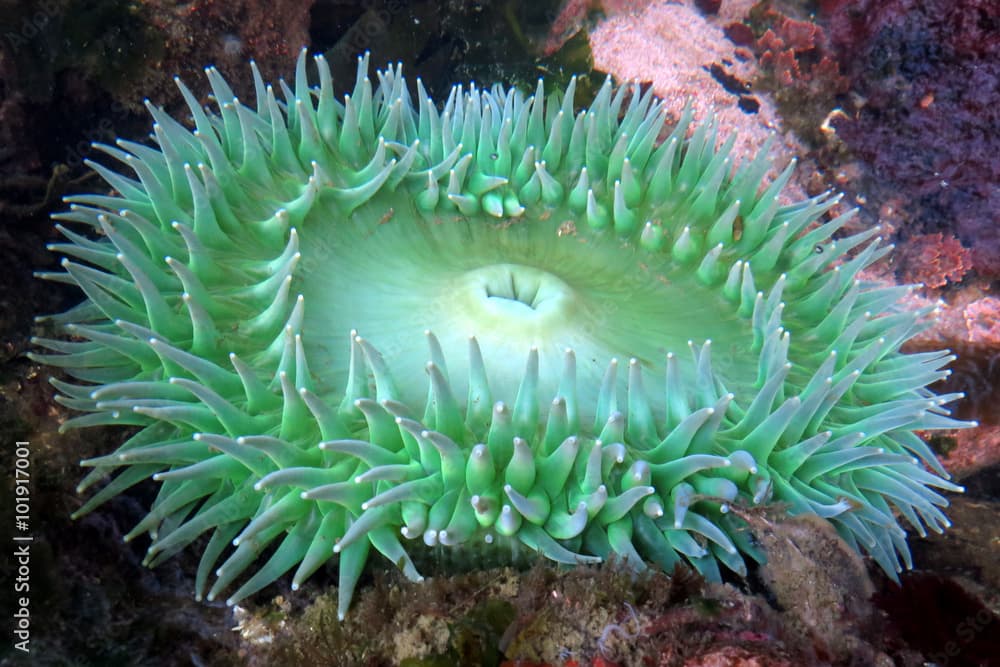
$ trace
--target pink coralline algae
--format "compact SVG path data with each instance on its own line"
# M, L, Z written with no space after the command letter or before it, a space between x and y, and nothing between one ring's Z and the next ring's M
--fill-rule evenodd
M752 57L739 55L747 50L727 39L723 27L732 22L734 9L724 3L719 16L706 17L692 5L676 3L641 3L634 0L620 0L603 4L607 16L590 31L589 38L596 70L609 73L619 80L649 82L655 94L664 100L673 117L677 118L685 104L691 104L696 118L706 118L713 113L721 136L737 133L734 155L737 162L751 159L781 124L775 105L768 98L755 98L752 111L742 104L747 89L734 93L736 82L753 80L757 70ZM775 138L772 155L780 165L805 152L794 136L780 133Z
M927 294L915 292L903 297L901 304L907 308L937 306L933 316L933 326L919 333L910 340L910 348L925 350L947 348L964 351L959 360L965 355L978 356L991 353L995 355L1000 347L1000 298L983 294L981 288L973 286L949 294L947 302L937 299L935 290L925 290ZM885 277L877 275L873 272L866 272L861 278L885 283Z
M1000 347L1000 299L993 297L985 297L971 303L963 309L963 315L969 334L969 340L975 344L987 347Z
M983 294L974 284L949 295L949 303L939 302L933 318L933 326L912 339L909 344L909 351L914 352L946 347L952 349L958 357L950 366L951 374L936 390L965 393L965 400L956 405L956 415L964 419L977 419L981 424L980 428L945 433L942 440L947 441L942 461L960 478L982 468L1000 462L1000 413L997 408L1000 397L1000 298ZM906 307L933 306L933 300L915 293L904 299Z

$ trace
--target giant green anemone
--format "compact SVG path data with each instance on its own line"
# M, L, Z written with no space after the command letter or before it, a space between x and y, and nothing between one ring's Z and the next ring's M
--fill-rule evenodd
M440 109L419 82L410 90L398 65L368 76L368 57L361 58L352 94L337 99L325 59L315 57L319 85L310 84L303 52L292 85L266 86L255 67L256 105L243 104L213 67L206 71L218 109L210 113L180 81L195 130L148 104L154 122L151 142L96 147L130 169L131 176L92 163L116 193L74 196L61 226L64 271L43 276L80 287L84 302L48 320L70 338L34 340L50 352L32 358L62 369L71 381L53 379L60 403L86 414L68 419L63 428L108 425L139 427L116 452L82 462L92 469L79 488L102 487L77 511L78 517L150 476L160 484L157 499L126 539L150 535L147 563L153 567L207 534L196 578L197 595L213 599L249 570L253 572L228 598L234 604L294 568L293 589L331 559L339 568L339 610L343 616L372 547L416 581L421 579L410 557L427 548L540 554L560 564L617 559L635 569L686 562L711 578L763 558L741 516L746 507L772 503L827 519L847 542L870 555L891 576L912 564L900 518L921 534L948 526L939 489L959 492L916 431L960 426L942 406L957 395L935 396L925 387L947 374L948 351L902 354L900 346L925 326L924 315L894 306L907 287L875 287L857 279L858 272L887 253L875 229L839 237L851 213L821 222L839 198L829 193L786 206L778 202L793 165L764 187L768 150L738 169L710 119L694 127L689 110L663 140L667 109L647 91L604 83L588 110L574 107L574 81L564 93L456 86Z

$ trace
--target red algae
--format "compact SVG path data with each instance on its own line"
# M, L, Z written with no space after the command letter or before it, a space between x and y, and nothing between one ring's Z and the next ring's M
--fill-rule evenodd
M821 3L823 20L860 106L851 114L835 120L837 134L855 154L868 162L879 177L910 194L919 209L915 223L925 232L951 230L971 251L972 265L981 276L1000 278L1000 132L1000 13L1000 4L990 0L827 0Z
M850 82L840 74L838 65L829 53L824 32L813 22L794 20L788 17L783 17L776 21L776 28L766 30L756 44L760 54L759 63L764 72L773 75L782 86L794 88L790 91L781 91L786 96L828 97L832 94L841 94L847 92Z
M894 255L894 262L901 267L898 272L903 283L921 283L931 288L939 288L949 284L960 283L972 265L971 251L953 236L937 232L930 234L921 234L910 238Z

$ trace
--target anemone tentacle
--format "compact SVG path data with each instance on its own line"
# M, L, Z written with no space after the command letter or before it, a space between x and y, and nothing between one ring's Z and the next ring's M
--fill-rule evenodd
M83 304L47 319L73 339L36 338L35 360L61 368L73 381L54 380L59 402L79 412L62 429L115 424L141 427L116 452L89 460L81 491L113 476L75 515L152 476L161 486L149 513L126 538L150 535L147 563L154 566L209 533L197 576L197 597L216 598L269 550L270 557L228 597L233 604L293 569L296 588L330 559L338 562L341 617L372 547L416 581L414 550L442 546L532 550L559 564L618 558L636 569L685 561L712 578L721 564L741 574L761 553L732 508L777 502L828 519L851 545L870 554L891 577L912 563L898 515L918 533L947 528L942 491L959 491L915 431L961 427L942 407L957 395L935 396L925 387L947 374L948 352L904 355L899 347L924 327L926 312L898 309L899 289L866 285L856 275L890 251L873 230L839 236L854 211L822 221L841 198L829 192L788 206L779 201L795 163L764 188L767 148L750 164L737 168L711 117L695 126L690 108L663 141L668 109L647 90L605 82L587 110L574 106L575 80L559 92L455 86L440 111L419 80L411 91L398 64L369 77L368 56L360 57L353 92L338 100L324 57L315 57L320 83L310 84L303 50L293 83L275 91L254 68L255 106L239 101L214 67L206 72L218 109L210 113L179 80L195 130L153 106L153 146L124 141L98 147L132 174L92 164L117 194L73 196L57 220L84 228L82 233L60 226L64 271L40 276L80 286Z

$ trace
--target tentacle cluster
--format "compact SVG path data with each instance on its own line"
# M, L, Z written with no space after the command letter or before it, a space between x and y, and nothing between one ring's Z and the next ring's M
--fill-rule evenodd
M414 580L420 577L409 556L415 548L480 545L536 551L559 563L593 562L616 556L638 569L648 560L668 569L681 559L716 578L719 563L742 574L745 557L762 558L733 505L786 502L791 513L817 513L892 575L911 562L899 516L919 533L948 526L939 489L958 491L915 430L961 427L942 406L957 396L935 396L924 387L947 374L948 352L903 355L898 348L921 328L924 314L893 307L905 288L874 288L855 279L858 272L887 253L872 231L836 238L851 213L815 224L839 199L828 194L787 206L778 202L794 164L763 189L767 153L736 170L711 121L692 127L690 110L663 141L667 109L647 91L604 84L589 109L574 108L574 83L563 93L457 86L439 111L417 80L415 101L397 65L368 78L368 58L361 58L353 93L338 100L323 56L315 57L320 83L310 85L302 53L293 85L273 90L254 69L256 108L239 101L215 69L206 70L218 110L209 113L180 81L194 131L151 104L153 142L97 147L133 171L132 177L92 163L117 194L76 196L57 220L82 226L84 234L60 225L64 271L42 277L77 285L87 297L77 308L47 318L71 339L38 338L37 360L63 369L73 381L53 380L62 404L83 412L63 428L116 424L142 427L114 453L90 460L81 491L112 477L75 513L78 517L151 475L161 486L149 513L126 537L151 536L146 563L156 565L208 533L196 582L198 596L219 596L269 548L270 557L228 597L232 604L294 569L295 588L331 558L338 562L342 616L372 546ZM742 342L722 352L737 358L720 364L708 332L694 326L681 337L660 330L673 315L666 299L628 323L663 353L655 360L625 346L600 360L604 378L594 383L577 356L594 353L542 333L525 334L520 361L493 353L490 330L462 330L467 349L453 349L454 319L380 340L381 322L352 320L350 306L305 302L324 263L331 283L342 280L336 253L314 239L360 239L385 227L434 234L449 223L503 232L520 224L537 244L558 238L586 271L590 246L628 254L641 280L676 284L719 313ZM544 297L541 283L516 270L484 297L507 302L517 345ZM424 377L401 376L388 347L414 354L427 348ZM501 378L512 363L525 369L515 384ZM361 240L343 252L364 257ZM559 265L534 268L560 275Z

